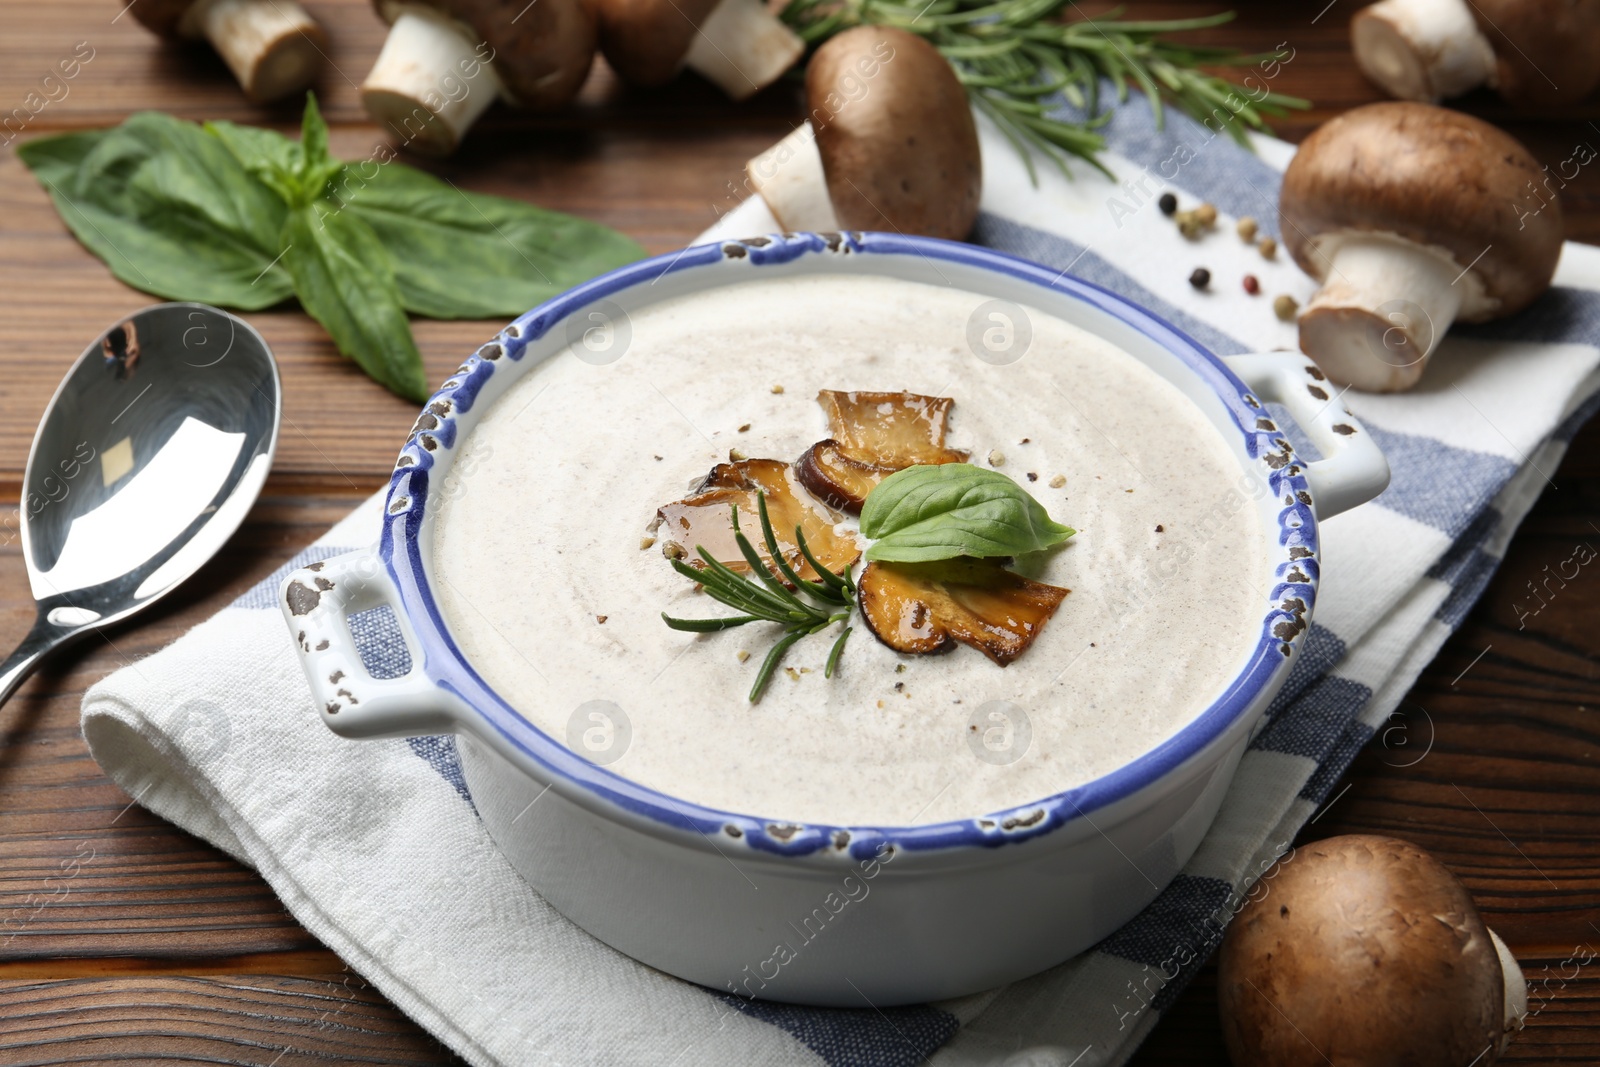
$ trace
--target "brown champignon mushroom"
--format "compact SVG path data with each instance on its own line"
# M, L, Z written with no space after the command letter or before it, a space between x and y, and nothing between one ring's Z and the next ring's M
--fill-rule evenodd
M1492 86L1511 104L1543 106L1577 102L1600 85L1600 0L1422 0L1383 0L1358 12L1351 22L1352 47L1358 65L1366 76L1395 97L1429 103L1456 96L1482 85Z
M828 420L830 437L810 447L795 465L800 484L828 505L857 515L875 486L894 472L910 466L966 462L970 453L945 447L944 440L953 399L900 392L820 390L817 398Z
M131 7L133 16L154 33L169 39L207 39L225 61L248 97L257 102L267 102L304 90L315 80L325 61L326 38L321 28L295 0L146 0Z
M592 15L580 0L429 0L374 0L377 11L392 27L377 61L362 86L363 102L368 113L414 151L431 155L449 155L481 114L498 97L529 110L552 110L569 102L587 77L595 49L596 31Z
M758 495L764 496L775 538L790 567L806 581L820 577L799 548L797 528L803 532L808 550L826 568L838 574L851 566L861 554L854 537L835 530L843 516L810 498L797 482L792 465L776 459L754 458L718 464L692 488L689 496L660 507L649 529L672 559L680 550L693 568L705 567L696 552L703 547L712 558L738 572L748 572L749 566L736 542L732 508L737 507L741 529L777 578L783 576L772 564L758 516Z
M805 52L804 42L758 0L594 0L599 19L601 51L620 77L636 86L653 87L668 83L684 66L701 74L735 100L745 99L779 79Z
M967 236L976 218L982 184L982 169L977 132L965 91L947 60L925 39L900 29L863 25L835 36L819 49L809 62L805 81L809 121L746 165L748 177L784 230L886 230L958 240Z
M1482 322L1512 314L1526 307L1549 287L1560 253L1564 225L1558 203L1536 212L1522 207L1529 183L1543 178L1539 165L1521 144L1491 125L1461 113L1418 103L1390 102L1354 109L1325 124L1303 142L1285 173L1280 196L1280 221L1285 243L1299 266L1323 284L1298 319L1300 345L1335 381L1371 391L1402 391L1418 381L1428 358L1453 321Z
M1071 590L1031 580L1006 569L1004 560L960 558L924 563L869 562L857 580L859 606L865 623L878 640L895 651L910 654L949 652L956 641L977 649L1003 668L1027 650Z
M1219 955L1218 996L1224 1040L1234 1065L1254 1067L1322 1067L1326 1065L1443 1064L1487 1066L1503 1051L1527 1012L1526 984L1516 960L1480 918L1469 894L1451 873L1424 850L1403 841L1371 835L1345 835L1300 846L1251 897L1229 927Z

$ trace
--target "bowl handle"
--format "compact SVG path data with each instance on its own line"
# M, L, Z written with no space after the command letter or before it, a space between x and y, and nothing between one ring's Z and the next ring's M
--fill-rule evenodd
M1341 402L1336 388L1310 360L1299 352L1275 352L1224 357L1224 362L1239 376L1258 399L1282 404L1325 457L1306 464L1306 477L1310 487L1313 507L1319 520L1327 519L1376 497L1389 484L1390 467L1372 436Z
M359 551L314 563L287 576L280 588L279 603L300 657L316 705L327 727L347 738L386 738L453 732L465 709L457 697L425 676L418 644L411 634L404 634L413 665L407 674L394 678L375 678L364 664L349 626L349 615L388 604L398 620L403 620L398 591L383 562L371 551Z

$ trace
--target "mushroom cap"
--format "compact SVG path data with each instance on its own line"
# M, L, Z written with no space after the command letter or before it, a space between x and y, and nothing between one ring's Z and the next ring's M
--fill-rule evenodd
M699 27L718 5L719 0L592 0L599 20L600 49L608 62L622 79L637 86L652 87L666 84L676 75Z
M135 19L151 31L165 38L176 38L184 36L181 25L185 15L197 0L142 0L142 2L133 4L130 10Z
M1472 269L1487 299L1478 308L1464 304L1459 318L1469 322L1501 317L1525 308L1548 287L1560 254L1564 226L1558 201L1539 208L1544 175L1534 157L1514 138L1475 117L1425 104L1398 101L1373 104L1344 113L1315 130L1302 144L1284 174L1279 209L1284 242L1298 265L1315 279L1324 280L1330 241L1350 232L1391 234L1448 254L1462 270Z
M427 6L464 25L478 39L493 49L493 69L516 105L532 110L550 110L566 104L579 91L589 72L596 46L596 29L593 16L581 0L544 0L526 5L505 0L374 0L374 7L386 23L392 23L407 6Z
M1327 1064L1489 1064L1501 1039L1503 1026L1503 978L1496 948L1467 891L1445 867L1418 846L1386 837L1351 834L1303 845L1262 882L1228 929L1219 957L1218 992L1223 1036L1233 1063L1258 1067L1323 1067Z
M1496 89L1504 99L1520 106L1551 106L1574 103L1587 97L1600 83L1600 0L1474 0L1471 11L1481 33L1491 42L1495 55Z
M966 237L976 218L983 179L977 132L966 93L947 60L927 40L903 30L869 24L840 33L816 51L805 74L807 103L835 215L843 229L886 230L958 240Z

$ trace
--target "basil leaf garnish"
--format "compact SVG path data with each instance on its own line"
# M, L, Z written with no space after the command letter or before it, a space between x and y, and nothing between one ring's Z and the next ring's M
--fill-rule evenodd
M309 93L298 143L270 130L217 121L201 127L158 112L139 113L112 129L38 138L19 147L18 155L48 190L61 216L76 237L126 284L162 297L257 311L297 295L306 310L326 327L341 352L394 392L417 401L427 396L426 378L405 312L440 318L500 318L520 314L544 299L643 255L639 245L609 228L514 200L466 192L393 160L345 163L329 155L327 127Z
M861 513L860 526L863 536L874 539L865 556L869 561L926 562L965 556L978 557L1011 556L1041 550L1066 540L1077 531L1052 521L1044 507L1010 478L998 472L967 464L919 465L896 472L877 485L868 496Z

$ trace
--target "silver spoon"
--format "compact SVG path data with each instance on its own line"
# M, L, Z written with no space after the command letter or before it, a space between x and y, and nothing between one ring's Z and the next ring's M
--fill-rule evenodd
M132 615L170 591L204 564L239 526L265 482L276 445L281 407L281 388L275 360L260 334L239 318L203 304L175 303L151 306L109 328L73 365L50 402L30 450L18 514L24 557L38 612L32 629L0 669L0 704L6 700L46 654L67 641Z

